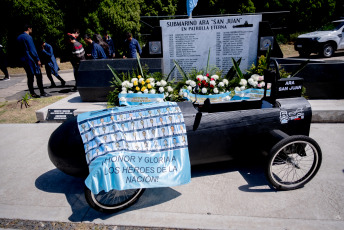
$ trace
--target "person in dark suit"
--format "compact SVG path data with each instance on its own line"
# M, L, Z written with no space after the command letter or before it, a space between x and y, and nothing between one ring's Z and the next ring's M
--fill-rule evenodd
M31 97L38 98L41 96L46 97L52 96L45 92L43 86L42 74L40 69L41 63L35 46L32 38L30 35L32 32L32 26L26 24L23 29L23 33L17 37L18 48L19 52L18 54L25 70L27 75L28 81L28 86ZM33 85L34 80L34 76L36 76L37 84L39 88L40 92L40 96L35 93Z
M52 77L52 73L59 81L60 79L61 83L62 88L65 84L65 81L58 75L59 67L56 61L56 59L54 55L52 46L44 41L41 41L42 55L42 63L43 65L44 63L47 76L51 83L50 89L51 88L56 87L56 85Z

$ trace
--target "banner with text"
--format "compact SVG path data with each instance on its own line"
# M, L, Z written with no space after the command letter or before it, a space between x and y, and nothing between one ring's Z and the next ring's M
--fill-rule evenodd
M224 17L200 18L169 20L160 20L160 26L162 26L164 67L164 73L167 74L171 71L174 65L173 60L176 60L184 70L185 72L189 72L193 67L199 70L205 68L207 64L208 54L210 48L210 65L216 66L227 74L232 65L231 57L237 60L242 57L240 68L243 70L248 69L254 63L256 63L258 44L259 23L262 19L262 15L240 15L242 16ZM171 77L181 79L178 71L175 71Z
M120 190L140 188L165 187L180 185L190 182L191 175L186 130L182 113L176 102L164 102L162 103L155 103L137 106L118 107L104 110L89 112L78 115L78 126L84 145L86 155L86 159L89 166L89 175L85 181L86 186L96 195L103 190L107 192L113 189Z
M125 105L128 106L133 105L137 105L151 103L163 102L164 100L164 94L152 94L128 93L122 94L124 93L119 93L118 97L119 99L119 105L121 106Z

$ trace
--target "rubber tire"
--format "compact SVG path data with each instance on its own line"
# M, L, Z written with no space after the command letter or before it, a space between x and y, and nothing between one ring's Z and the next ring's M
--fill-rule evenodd
M301 57L308 58L309 57L311 53L306 51L297 51L299 52L299 56Z
M335 51L334 47L330 43L326 43L320 51L321 56L322 56L326 58L328 58L332 57Z
M303 187L307 183L315 176L319 169L321 165L322 159L322 153L320 148L316 141L311 138L307 136L299 135L291 136L283 139L273 146L269 154L268 159L268 163L266 169L266 175L268 180L275 189L280 190L292 190L297 189ZM307 144L311 147L314 153L314 157L312 165L306 174L300 179L296 182L298 183L286 184L282 181L277 181L273 174L272 169L272 164L275 159L282 149L283 149L287 146L293 144L291 143ZM291 165L295 171L298 168L289 163ZM288 164L286 158L284 164Z
M106 213L114 213L127 208L135 203L141 196L144 193L145 189L137 189L134 194L133 196L132 196L128 199L118 204L114 205L109 205L103 204L98 201L93 194L90 189L89 189L85 186L84 192L87 203L94 209L101 212ZM117 192L121 192L123 191L119 191Z

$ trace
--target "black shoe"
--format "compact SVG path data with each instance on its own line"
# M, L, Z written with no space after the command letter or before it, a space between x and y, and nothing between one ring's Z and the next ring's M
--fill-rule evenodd
M74 86L71 90L71 92L77 92L77 88L75 87Z
M47 93L44 93L39 95L42 97L48 97L53 96Z
M61 87L64 87L66 83L65 81L61 81Z
M6 81L10 80L10 77L6 77L1 80Z
M40 96L36 94L31 94L31 97L34 98L40 98Z
M49 87L46 88L56 88L57 87L56 84L52 84L54 85L50 85Z

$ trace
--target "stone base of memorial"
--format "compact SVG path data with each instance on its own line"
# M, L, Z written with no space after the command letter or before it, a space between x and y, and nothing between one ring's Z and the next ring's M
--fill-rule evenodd
M131 72L137 69L138 64L136 59L105 59L101 60L90 60L82 61L79 68L79 75L77 81L77 87L80 94L81 100L84 102L107 102L107 96L111 90L111 83L110 83L113 79L113 75L108 66L109 65L115 69L118 74ZM163 72L163 66L162 59L158 58L142 58L140 60L142 66L148 65L150 73L155 72Z

